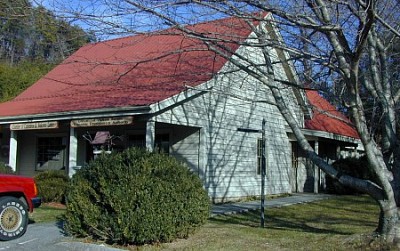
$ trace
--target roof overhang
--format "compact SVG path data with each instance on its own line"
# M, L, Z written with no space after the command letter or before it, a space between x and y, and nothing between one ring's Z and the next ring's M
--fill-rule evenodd
M333 133L322 131L306 129L302 129L302 133L303 132L305 137L309 139L319 139L332 140L337 141L344 145L353 146L357 146L357 148L362 148L362 144L360 139L350 137ZM287 127L287 133L293 133L291 129Z
M328 132L315 130L306 129L302 129L303 132L306 137L315 137L333 140L342 142L346 143L357 144L357 145L361 143L359 139L354 138L346 136Z
M28 115L10 116L0 117L0 124L21 123L31 122L54 121L65 120L93 118L111 117L122 116L135 115L150 114L151 110L150 106L136 106L134 107L120 107L97 109L89 110L71 111L59 112L55 113L35 114Z

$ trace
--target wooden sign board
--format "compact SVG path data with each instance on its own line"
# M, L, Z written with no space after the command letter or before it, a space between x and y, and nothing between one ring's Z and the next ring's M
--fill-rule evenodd
M86 119L72 120L70 124L72 128L73 127L87 127L108 126L116 126L127 125L132 124L133 120L133 116L126 116L124 117L112 117L102 118Z
M11 124L10 127L11 130L28 130L47 129L57 129L58 127L58 122L56 121L49 121L45 122L39 122L25 123Z

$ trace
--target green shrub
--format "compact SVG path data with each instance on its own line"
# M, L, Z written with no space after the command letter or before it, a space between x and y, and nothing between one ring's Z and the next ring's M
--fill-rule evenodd
M0 174L15 174L15 173L10 166L9 166L2 162L0 162Z
M43 202L55 202L64 203L66 194L69 184L69 178L65 171L66 170L47 170L37 174L34 178L38 188L39 196L41 197Z
M365 156L360 158L351 158L341 159L332 164L340 172L357 178L369 180L376 182L375 174L370 170L368 162ZM326 187L328 193L339 194L355 194L359 193L359 191L341 184L336 180L328 176L326 178Z
M159 242L169 242L177 238L184 238L206 221L209 215L210 203L207 193L203 188L200 179L174 158L158 153L152 153L136 148L132 148L119 153L114 153L107 155L102 155L77 172L73 177L67 198L66 225L66 231L78 237L87 237L124 245L131 244L141 244Z

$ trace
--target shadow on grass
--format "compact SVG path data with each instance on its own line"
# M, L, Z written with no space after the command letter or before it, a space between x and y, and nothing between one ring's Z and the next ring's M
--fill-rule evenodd
M285 219L277 217L273 217L266 215L265 218L265 228L285 231L289 230L313 233L330 234L338 234L345 235L352 234L351 232L347 232L339 231L332 229L326 229L313 226L309 226L309 221L302 221L291 219ZM260 212L261 211L257 210L241 214L226 216L221 216L216 218L210 219L210 222L215 223L231 224L238 225L242 225L252 227L260 227L260 221Z
M331 209L335 209L344 211L348 211L350 213L356 213L369 214L372 210L376 210L378 209L378 205L372 198L367 195L356 195L354 196L342 196L338 197L341 199L336 200L336 204L324 204L325 207ZM351 206L355 204L357 207ZM379 213L379 211L376 212Z
M285 207L269 209L265 209L265 228L270 229L286 231L291 231L326 234L353 235L357 229L368 227L374 228L377 224L377 218L379 211L373 200L368 197L363 196L359 197L355 196L340 196L339 198L310 203ZM232 224L253 227L260 227L260 211L256 210L245 213L231 215L219 216L209 220L214 223Z

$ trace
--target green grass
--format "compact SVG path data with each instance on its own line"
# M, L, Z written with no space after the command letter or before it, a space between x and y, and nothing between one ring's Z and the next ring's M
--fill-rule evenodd
M373 200L366 196L343 196L317 202L265 210L265 229L260 228L260 211L255 211L244 214L217 217L209 220L207 224L191 237L185 240L179 240L172 243L141 247L140 250L250 250L324 250L390 250L376 242L368 243L369 238L377 225L379 210Z
M29 216L30 221L36 223L42 223L59 221L62 217L65 212L65 210L62 206L58 205L57 206L49 204L42 204L39 208L35 208L33 214L32 212Z
M171 243L140 246L118 247L130 250L191 250L195 251L206 250L230 251L235 250L273 250L305 250L309 251L318 250L338 250L394 250L376 241L372 241L371 236L377 225L379 212L377 204L367 196L338 196L331 199L310 203L265 210L265 228L260 228L260 211L254 211L243 214L220 216L213 218L188 239L177 240ZM65 210L43 206L33 213L32 218L36 222L45 222L59 219Z

